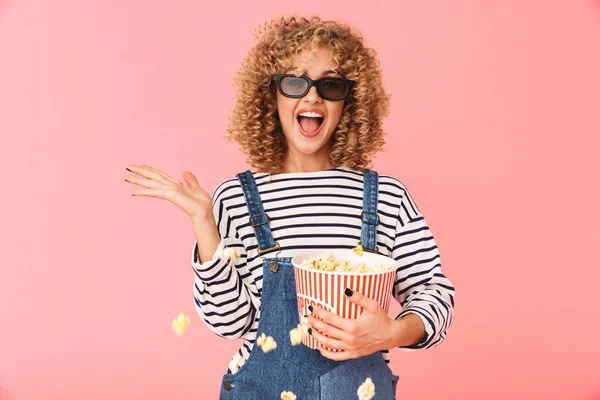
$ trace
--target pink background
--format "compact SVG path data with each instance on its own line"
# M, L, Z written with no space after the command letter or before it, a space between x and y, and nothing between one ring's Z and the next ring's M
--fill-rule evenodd
M442 253L443 268L457 288L456 316L446 343L436 349L412 353L393 352L393 370L401 375L399 391L401 399L600 399L600 329L598 237L600 102L600 1L393 1L211 2L210 9L195 2L53 0L49 1L0 0L0 325L0 399L215 399L221 376L239 343L226 341L209 332L193 310L190 258L194 237L188 217L165 200L131 197L132 186L124 181L126 163L149 164L179 178L184 170L192 171L209 191L247 166L236 146L221 139L234 96L230 79L253 42L252 29L270 17L293 12L345 20L364 32L367 43L377 49L384 71L385 84L392 96L392 114L386 121L388 150L375 161L375 170L399 177L410 189L433 229ZM193 318L187 333L179 339L171 332L171 321L181 310Z

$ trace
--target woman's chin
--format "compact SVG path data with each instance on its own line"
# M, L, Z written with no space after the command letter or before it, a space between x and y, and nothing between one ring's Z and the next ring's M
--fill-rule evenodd
M319 152L323 147L325 143L321 142L323 141L318 141L318 143L296 143L296 148L299 153L307 155L311 155Z

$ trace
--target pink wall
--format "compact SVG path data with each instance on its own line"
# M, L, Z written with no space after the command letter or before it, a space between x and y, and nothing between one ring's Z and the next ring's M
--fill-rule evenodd
M216 399L220 378L238 343L225 341L210 333L193 311L190 257L194 237L188 218L172 204L155 199L130 197L132 187L124 181L126 163L147 163L178 177L186 169L193 171L208 190L245 168L244 156L221 138L232 103L231 77L252 43L252 29L276 14L320 12L323 17L345 19L363 31L368 43L378 49L387 88L392 94L392 113L386 122L389 150L375 161L376 170L400 177L409 187L437 237L445 270L457 287L456 319L443 346L425 352L393 353L393 369L401 375L401 399L600 399L600 312L598 246L600 167L597 162L600 128L600 1L369 1L238 2L213 1L209 9L192 0L167 7L165 2L56 0L50 1L0 0L0 322L0 398L16 400L61 399ZM181 310L193 318L187 333L179 339L171 332L171 321Z

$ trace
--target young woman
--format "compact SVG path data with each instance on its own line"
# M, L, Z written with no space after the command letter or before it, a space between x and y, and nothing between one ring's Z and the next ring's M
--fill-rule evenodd
M442 272L436 243L424 218L404 185L392 176L381 176L367 168L373 156L384 144L382 121L388 112L388 98L382 86L381 72L373 50L365 47L361 38L348 26L314 17L310 19L285 18L268 23L237 73L238 99L228 129L228 137L238 142L255 172L246 171L222 183L211 198L190 172L183 172L185 184L152 167L129 165L129 181L142 187L133 194L168 199L191 217L197 241L193 248L192 263L195 274L194 297L197 312L210 330L227 339L244 339L221 382L221 399L278 399L283 391L293 392L299 399L356 399L358 386L369 376L374 383L378 399L394 399L397 379L388 366L390 349L396 347L406 350L430 348L441 343L453 318L454 288ZM357 292L345 291L350 301L362 305L366 311L356 320L348 320L318 308L312 310L309 333L322 344L343 351L312 350L303 345L291 346L289 333L298 323L292 257L299 252L354 248L359 242L367 250L380 253L399 261L393 292L403 311L392 319L376 302ZM256 342L261 333L274 338L278 348L265 353Z

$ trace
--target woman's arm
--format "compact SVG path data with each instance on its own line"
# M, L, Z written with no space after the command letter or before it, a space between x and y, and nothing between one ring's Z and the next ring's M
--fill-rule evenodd
M345 319L318 307L312 309L309 318L310 324L317 330L309 330L316 340L327 346L343 350L342 352L333 352L319 348L322 355L335 360L342 360L360 357L381 350L385 350L397 347L404 350L414 350L436 346L444 340L447 329L452 321L454 302L454 289L452 283L442 274L439 251L434 239L423 217L405 189L401 199L397 218L395 238L391 256L398 262L393 290L393 294L403 307L402 311L395 319L390 317L377 302L357 292L351 290L345 291L350 301L361 306L365 310L357 320Z
M392 257L399 262L394 285L394 296L402 306L403 310L395 319L403 321L405 316L413 314L420 318L426 330L426 336L417 343L399 346L404 349L411 350L434 347L439 344L445 339L446 331L450 325L453 317L454 301L454 287L447 277L442 273L440 254L434 238L425 220L418 210L407 191L398 218L398 223Z
M200 221L194 224L194 230L197 241L194 246L192 257L192 264L195 275L194 280L194 300L196 310L209 329L218 335L230 339L238 339L248 332L254 321L260 300L258 290L255 285L243 280L239 273L238 268L246 268L246 251L242 243L235 233L228 231L232 225L226 208L220 199L220 192L218 188L214 196L213 210L214 218L213 222ZM239 257L235 258L228 257L228 252L239 252Z

